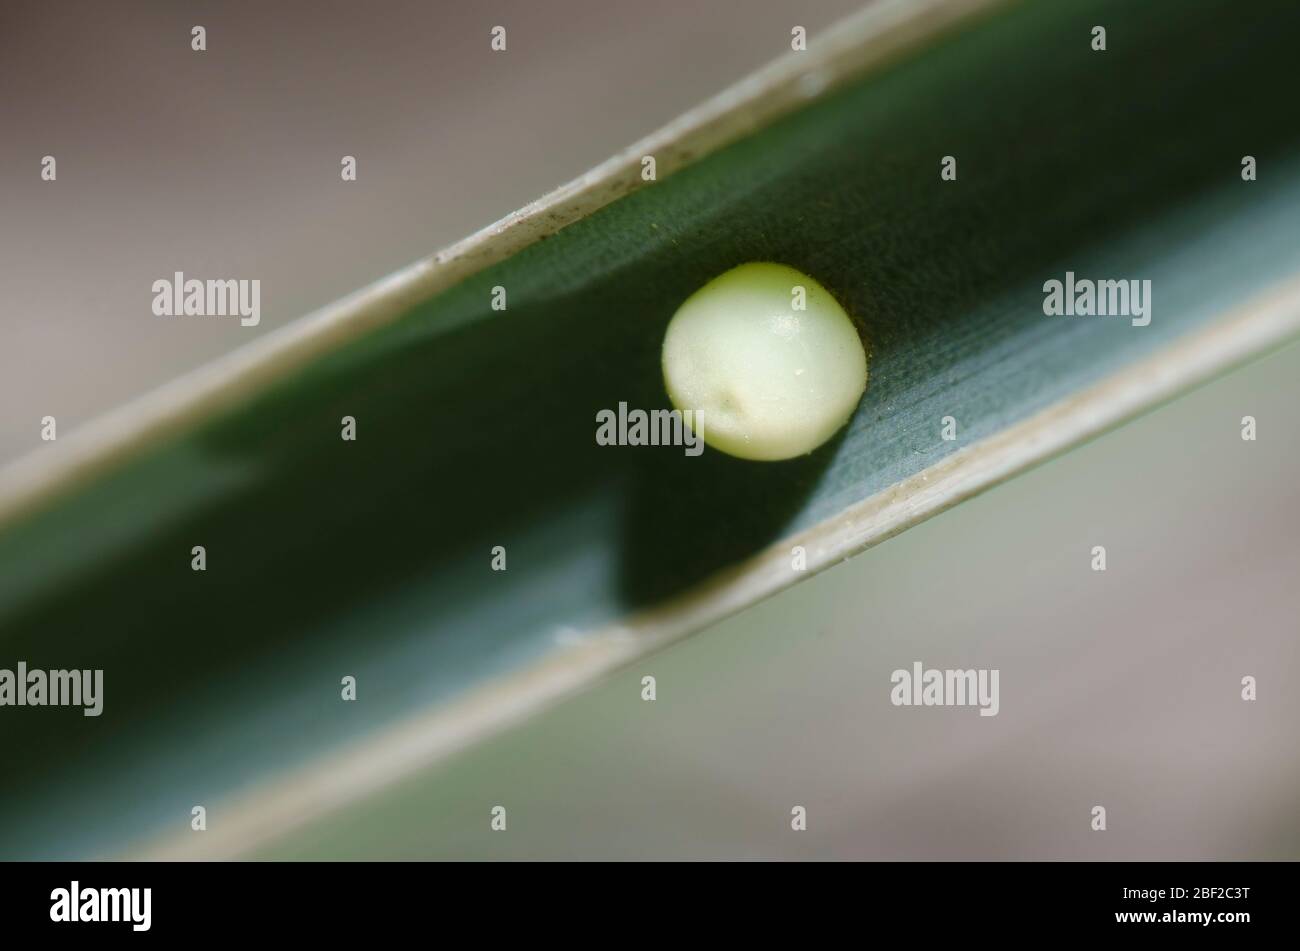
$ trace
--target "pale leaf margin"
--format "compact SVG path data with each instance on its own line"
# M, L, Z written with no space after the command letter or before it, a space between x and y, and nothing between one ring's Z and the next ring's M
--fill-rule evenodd
M633 191L654 185L641 178L641 157L654 154L658 178L666 176L938 38L974 16L1008 4L1011 0L882 0L819 35L807 51L789 53L560 188L428 258L422 259L324 308L265 335L226 356L153 391L32 452L0 470L0 530L100 477L156 444L250 400L309 363L401 318L421 303Z
M1300 278L1278 285L1218 319L1214 324L990 437L955 452L934 465L729 568L684 595L590 635L521 672L501 677L453 702L425 711L223 805L221 835L172 834L126 856L153 860L237 858L435 764L449 756L524 720L618 669L803 580L1156 407L1178 395L1300 337ZM807 571L791 570L791 547L806 548Z

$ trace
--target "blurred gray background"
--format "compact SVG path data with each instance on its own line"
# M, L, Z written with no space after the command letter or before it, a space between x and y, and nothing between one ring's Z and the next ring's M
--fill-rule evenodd
M328 857L1300 858L1300 758L1297 754L1300 479L1300 349L1292 347L827 572L601 684L541 717L330 821L299 832L265 855ZM7 2L0 7L0 464L39 446L39 418L55 414L61 432L469 233L560 184L786 50L793 23L815 32L860 5L852 0L646 4L642 0L332 3ZM262 326L246 330L232 320L165 321L150 314L151 282L176 272L262 279ZM1000 667L1001 714L983 719L972 709L891 707L888 674L917 660L934 667ZM509 52L491 54L488 30L499 22L509 29ZM488 831L488 809L508 806L509 834ZM789 831L790 806L807 806L808 832ZM1259 441L1241 442L1239 418L1258 416ZM339 159L356 155L360 180L340 182ZM1240 677L1259 677L1259 701L1240 700ZM1109 571L1089 570L1092 545L1108 547ZM1092 833L1089 809L1106 805L1110 830ZM644 673L658 677L659 700L638 699ZM208 51L190 51L191 25L207 27ZM40 158L57 157L58 182L40 181Z

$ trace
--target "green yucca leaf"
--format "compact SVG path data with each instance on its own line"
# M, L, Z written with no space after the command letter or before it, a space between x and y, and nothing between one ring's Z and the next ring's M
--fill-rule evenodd
M50 717L19 710L0 718L0 742L23 761L0 780L0 854L46 857L117 853L155 842L164 854L241 854L304 818L356 799L623 663L793 582L790 548L802 544L814 572L1297 333L1300 295L1300 132L1264 93L1293 85L1294 3L1262 3L1246 18L1230 2L1140 3L1109 1L1030 4L935 3L871 12L801 60L799 53L517 218L189 379L11 472L0 500L0 637L4 656L36 666L104 668L111 718ZM772 464L594 444L595 413L614 406L667 407L658 360L665 325L682 299L727 268L756 259L786 263L821 281L862 327L872 349L868 391L847 429L808 458ZM1082 278L1148 278L1154 289L1152 322L1044 316L1043 283L1071 271ZM187 837L190 806L229 802L222 830ZM1249 151L1268 172L1243 184L1239 161ZM643 149L658 155L658 181L639 180ZM356 676L361 703L340 703L341 676ZM1099 21L1111 36L1104 60L1087 41ZM207 571L190 570L194 545L206 548ZM957 158L957 181L939 177L945 155ZM340 439L342 417L356 418L356 441ZM493 547L505 548L509 570L492 571ZM507 310L491 309L493 287L508 290ZM950 415L959 438L941 436Z

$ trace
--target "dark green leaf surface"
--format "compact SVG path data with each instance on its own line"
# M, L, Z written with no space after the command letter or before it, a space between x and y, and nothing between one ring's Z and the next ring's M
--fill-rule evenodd
M1020 5L623 199L413 309L401 320L316 362L235 410L160 446L0 537L0 666L104 667L107 713L92 720L75 711L0 710L0 743L9 765L0 783L0 855L55 857L117 849L168 822L185 829L190 809L546 655L571 632L610 622L679 591L761 546L814 524L1144 356L1300 270L1300 129L1277 91L1294 89L1295 3L1258 3L1247 18L1230 3L1068 3ZM866 398L843 436L804 461L766 465L671 450L596 447L595 412L607 406L666 407L658 365L661 334L679 301L717 273L750 260L779 260L817 277L861 323L873 350ZM1071 269L1081 277L1151 279L1155 318L1145 329L1119 319L1044 317L1042 283ZM341 675L355 674L364 703L338 702ZM1259 158L1260 181L1240 181L1241 155ZM1108 26L1108 52L1088 48L1093 23ZM491 546L508 548L509 572L489 570ZM957 417L961 440L941 442L939 419ZM959 181L940 181L941 156L958 157ZM339 440L341 416L357 417L358 441ZM207 546L208 571L190 571L189 550ZM490 310L492 286L508 288L509 310Z

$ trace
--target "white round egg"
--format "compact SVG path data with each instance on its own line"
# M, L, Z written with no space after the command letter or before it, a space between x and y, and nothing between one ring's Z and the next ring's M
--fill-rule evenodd
M676 410L693 411L685 418L707 445L739 458L771 461L788 459L809 453L829 440L850 418L864 392L867 380L867 355L855 325L833 296L816 280L788 266L764 261L737 266L704 285L681 305L667 326L661 360L667 392Z

